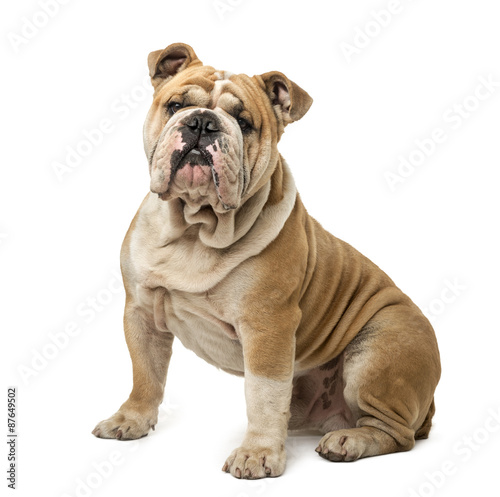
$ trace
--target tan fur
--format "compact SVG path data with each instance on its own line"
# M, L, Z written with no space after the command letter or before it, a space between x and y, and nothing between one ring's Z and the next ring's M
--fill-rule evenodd
M203 66L190 46L177 44L151 54L148 60L155 95L144 126L144 143L152 177L152 191L144 200L123 242L121 261L126 290L125 333L133 365L134 383L131 395L114 416L98 424L93 433L104 438L139 438L156 423L158 407L162 398L174 336L208 362L233 374L244 375L249 425L242 445L231 454L222 469L241 479L280 475L285 467L284 445L288 426L319 429L326 433L316 450L327 459L340 462L412 448L415 438L427 437L434 411L433 393L440 376L439 352L432 327L422 313L385 273L349 245L326 232L305 210L286 162L278 153L277 144L286 125L304 116L313 99L279 71L256 76L236 75ZM226 149L234 206L224 202L228 195L217 182L191 185L176 179L180 173L168 162L172 137L188 126L193 116L206 116L218 123L217 136L228 137ZM188 103L172 117L166 110L173 98ZM252 124L252 132L239 131L241 117Z

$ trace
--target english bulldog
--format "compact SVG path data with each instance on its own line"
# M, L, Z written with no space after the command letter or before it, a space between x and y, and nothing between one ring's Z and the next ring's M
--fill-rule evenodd
M287 125L304 117L312 103L310 95L283 74L275 71L251 77L204 66L190 46L178 43L148 54L148 67L154 91L153 102L145 121L143 137L151 180L150 188L127 232L121 251L121 267L126 293L124 328L133 368L133 391L114 415L98 424L92 433L97 437L127 440L142 438L156 425L175 337L207 362L231 374L243 376L248 419L247 429L241 444L229 456L221 469L237 478L277 477L283 473L286 459L285 446L288 430L313 429L322 435L316 452L329 461L352 461L365 457L410 450L418 439L427 438L435 410L434 392L440 377L440 357L434 331L424 315L381 269L345 242L328 233L307 212L296 189L289 167L278 151L278 143Z

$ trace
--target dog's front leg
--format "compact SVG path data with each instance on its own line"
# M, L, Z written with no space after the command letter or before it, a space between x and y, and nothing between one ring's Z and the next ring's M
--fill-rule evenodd
M247 407L248 425L242 445L232 452L224 465L223 470L238 478L256 479L269 476L273 477L281 475L285 468L286 457L285 446L290 409L295 351L295 332L299 319L292 320L289 314L285 317L273 313L272 318L264 325L260 323L245 324L241 326L240 331L245 363L245 394ZM259 317L269 316L267 312Z
M113 416L101 422L95 427L93 434L100 438L114 438L122 440L128 440L140 438L148 434L149 430L155 427L158 417L158 409L163 397L168 367L172 352L173 334L165 331L158 331L151 320L146 319L137 309L132 301L128 297L125 309L124 320L125 335L132 361L133 369L133 389L128 399Z

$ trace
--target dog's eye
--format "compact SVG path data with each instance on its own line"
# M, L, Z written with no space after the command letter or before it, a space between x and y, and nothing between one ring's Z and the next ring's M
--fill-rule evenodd
M251 124L246 120L242 118L238 118L238 120L237 121L242 131L246 131L250 129L251 129Z
M177 102L170 102L167 107L169 114L172 115L174 114L183 107L182 104L181 104Z

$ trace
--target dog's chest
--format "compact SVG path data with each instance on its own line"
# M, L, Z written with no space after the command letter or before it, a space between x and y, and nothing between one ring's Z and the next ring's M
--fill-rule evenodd
M230 316L234 317L235 313L229 311L218 296L222 293L212 290L223 278L213 269L219 258L213 252L201 246L193 237L185 236L177 241L162 245L161 240L162 230L168 231L166 227L162 227L156 216L141 216L135 229L125 242L125 249L122 253L122 268L129 292L133 295L134 302L154 323L154 327L159 331L172 333L189 349L208 362L220 368L237 374L243 372L243 358L241 346Z
M165 332L171 332L181 341L184 346L212 365L235 374L243 374L243 357L241 345L233 325L227 322L207 293L193 293L167 289L160 287L152 290L138 284L137 289L137 296L142 308L146 309L153 316L156 328Z

